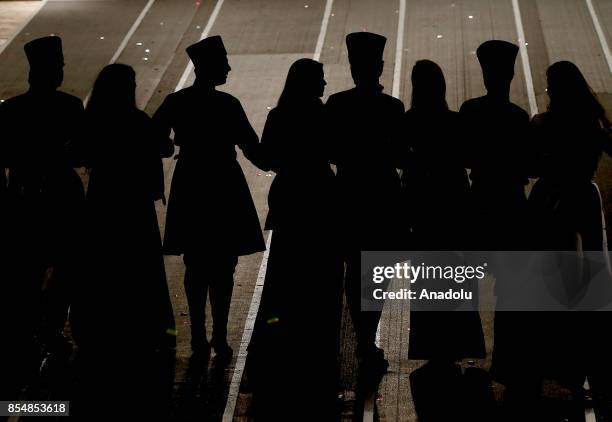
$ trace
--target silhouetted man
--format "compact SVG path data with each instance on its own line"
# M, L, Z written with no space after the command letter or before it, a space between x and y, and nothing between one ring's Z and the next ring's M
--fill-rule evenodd
M33 240L29 251L31 264L27 269L34 284L43 291L42 303L43 325L41 340L49 352L68 352L71 348L62 334L69 303L69 286L75 275L75 254L77 246L78 219L84 197L82 182L73 168L80 165L73 148L83 114L83 104L79 98L57 90L63 82L63 68L64 64L61 39L55 36L36 39L26 44L24 48L30 66L28 91L6 101L0 108L0 126L4 132L2 138L4 145L1 149L6 152L5 163L9 170L8 189L22 201L27 225Z
M236 144L240 147L247 158L253 161L259 144L258 138L251 126L239 101L231 95L216 90L216 86L225 84L230 69L221 36L212 36L188 47L187 52L195 67L196 79L194 85L169 95L156 113L154 119L167 136L172 128L175 133L174 143L181 148L172 182L164 238L164 253L172 255L184 255L186 270L184 281L191 319L192 351L207 353L209 349L205 326L205 308L207 292L209 291L213 321L212 346L220 359L231 358L232 351L227 342L227 323L233 287L233 274L239 256L264 250L265 246L258 218L247 183L236 157Z
M336 165L342 204L340 220L345 222L344 233L346 270L345 281L346 295L358 342L357 350L363 370L384 373L388 365L381 350L375 344L375 336L381 312L361 312L360 250L393 250L397 244L396 239L400 237L396 227L398 206L394 205L400 191L400 185L392 140L404 113L404 107L401 101L383 93L379 80L384 66L383 55L386 38L372 33L360 32L347 35L346 40L352 76L356 86L349 90L332 95L325 106L329 128L332 162Z
M25 230L28 226L25 219L22 201L15 193L8 190L5 185L0 185L0 327L6 334L0 361L0 372L2 376L0 383L0 396L9 399L17 399L22 388L26 384L34 369L38 369L40 353L35 342L35 330L38 325L38 297L40 293L40 282L35 287L28 271L32 264L31 257L28 256L36 245ZM6 169L3 166L0 170L0 184ZM0 151L0 158L6 158L7 154ZM0 148L5 146L0 140ZM0 114L4 108L0 105Z
M510 101L510 87L514 74L514 66L519 48L512 43L496 40L484 42L477 50L477 56L482 68L485 85L487 92L485 96L469 100L462 105L460 111L465 123L467 167L471 168L472 192L476 224L478 229L477 246L481 250L517 250L525 240L520 231L526 203L525 186L527 182L527 133L529 118L527 112Z
M494 40L483 43L476 51L481 65L487 94L482 97L466 101L460 109L465 125L467 167L471 168L472 228L474 232L472 249L483 251L508 251L523 250L528 248L525 186L528 181L529 148L527 135L529 116L525 110L510 102L510 87L514 74L514 68L519 47L509 42ZM533 343L530 339L531 314L516 312L496 312L492 374L497 381L507 385L506 394L520 394L526 397L537 394L537 384L529 381L533 371L529 364ZM497 307L503 302L508 294L516 290L519 281L518 277L511 279L496 279Z

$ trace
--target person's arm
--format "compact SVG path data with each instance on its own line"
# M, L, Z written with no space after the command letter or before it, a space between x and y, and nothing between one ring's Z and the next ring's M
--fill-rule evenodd
M390 151L393 162L396 169L404 169L406 164L406 158L405 149L402 144L403 139L405 136L405 127L404 123L405 119L405 110L403 102L398 100L394 102L394 110L391 130L390 143Z
M541 115L534 116L529 124L527 134L527 138L529 142L529 149L530 153L527 155L528 159L526 171L528 177L534 179L540 177L541 175L545 159L546 152L544 147L545 143L545 133L543 129L543 116Z
M65 148L70 164L73 168L86 167L90 167L91 141L86 133L86 115L84 106L81 100L75 97L69 97L71 117L71 125L68 130Z
M609 121L607 119L603 119L605 120L601 123L602 127L602 150L610 157L612 157L612 128Z
M458 147L457 149L461 151L460 160L461 158L464 168L468 169L472 169L474 165L475 151L475 146L477 142L475 138L478 134L474 133L475 122L471 113L469 104L467 102L462 104L459 111L459 136L457 137Z
M611 133L607 133L603 144L603 149L606 154L611 157L612 157L612 135Z
M3 128L0 132L0 191L7 187L6 170L9 168L10 156L8 141L10 137L9 120L7 117L7 110L6 105L0 104L0 128Z
M173 141L170 137L173 126L173 121L172 117L174 109L172 93L165 98L165 99L153 116L153 125L156 141L159 145L159 152L161 157L164 158L170 157L174 154L175 148L175 144L181 146Z
M238 100L236 100L235 109L236 119L234 129L236 144L242 151L245 157L253 164L257 167L265 171L268 170L264 151L259 141L258 136L252 127L241 104Z
M324 140L323 144L325 149L325 154L330 164L337 166L340 156L340 145L341 135L339 129L338 121L340 117L337 102L335 97L332 95L324 106L323 123L323 136Z
M145 148L142 155L143 165L143 170L146 180L144 184L150 191L146 192L154 201L161 199L164 205L166 205L164 172L162 158L171 156L174 149L172 142L168 137L163 137L157 129L152 119L143 111L141 111L143 134L146 138ZM163 144L168 142L171 148L170 154L164 154L163 149Z
M268 115L263 131L261 140L262 158L265 162L263 163L266 171L271 170L277 173L279 173L282 163L282 158L279 149L281 140L279 130L278 112L274 108Z

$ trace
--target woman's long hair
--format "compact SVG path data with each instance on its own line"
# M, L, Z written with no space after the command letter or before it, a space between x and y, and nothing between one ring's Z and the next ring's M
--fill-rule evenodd
M289 70L283 91L278 101L277 106L283 108L297 105L318 100L322 94L322 90L325 84L322 63L309 59L304 58L296 61L292 64Z
M432 61L428 60L418 60L415 64L412 70L411 78L413 91L412 89L411 107L416 109L439 110L448 110L448 105L446 101L446 84L443 72L439 65Z
M605 131L610 132L610 122L603 107L592 90L581 72L576 65L568 61L560 61L551 65L547 71L548 93L550 99L549 110L560 115L565 119L597 122Z
M133 68L127 65L121 64L110 64L102 69L95 82L90 99L87 105L87 112L96 115L105 115L120 112L130 111L136 109L135 92L136 85L135 78L135 72Z

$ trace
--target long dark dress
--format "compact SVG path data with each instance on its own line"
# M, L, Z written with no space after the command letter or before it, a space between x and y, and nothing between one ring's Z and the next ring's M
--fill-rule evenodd
M421 251L461 251L466 249L469 232L466 228L468 215L467 209L469 202L469 183L464 165L464 152L460 141L462 130L461 120L458 113L447 110L434 111L411 109L405 115L401 135L401 146L400 155L403 159L402 186L406 208L406 223L412 228L414 247ZM479 314L471 311L434 310L410 312L409 359L449 358L454 360L468 357L476 358L485 356L484 339ZM471 288L466 283L462 288Z
M229 94L196 84L168 96L153 117L156 123L167 135L172 128L175 133L174 143L181 148L172 181L166 221L164 241L164 253L170 255L180 255L186 252L205 254L210 251L227 256L240 256L266 250L256 210L245 177L237 160L235 147L239 146L248 159L254 160L258 138L251 126L239 101Z
M460 110L465 126L463 143L466 149L467 167L471 169L470 226L472 232L470 249L480 251L510 251L525 250L529 248L527 220L527 200L524 188L528 181L530 159L529 155L528 134L529 117L527 112L511 102L487 96L465 101ZM533 371L529 360L535 351L537 334L531 328L533 319L538 316L527 312L499 312L495 313L494 349L491 373L499 382L506 383L524 376L530 376ZM498 278L496 282L497 307L506 295L513 291L518 280Z
M582 247L583 251L602 251L603 235L601 201L593 180L602 152L612 153L612 142L596 121L549 111L535 116L531 124L534 147L537 153L535 172L539 177L529 197L530 209L537 229L534 238L534 249L552 251L573 251L577 249L576 235L580 234L583 240ZM609 376L611 367L608 361L611 352L606 330L612 322L608 312L545 312L540 320L542 337L538 359L543 376L552 376L581 383L586 375L596 375Z
M88 243L83 246L84 279L79 287L72 313L72 324L76 340L81 346L112 347L115 342L145 349L158 346L166 334L175 329L161 247L161 240L154 202L163 196L163 172L160 151L169 149L170 140L161 136L155 131L152 121L144 112L135 109L106 116L88 116L84 134L88 142L86 163L91 170L86 200L86 232Z
M334 174L330 167L323 135L323 106L319 99L310 103L275 108L269 114L261 140L267 164L276 174L268 196L269 210L265 228L273 230L264 291L254 336L250 346L253 383L257 388L254 395L258 416L265 420L286 419L287 411L295 409L325 418L323 412L333 410L337 381L336 363L341 310L343 264L336 233L337 193ZM288 369L296 359L301 363L302 375L298 377Z

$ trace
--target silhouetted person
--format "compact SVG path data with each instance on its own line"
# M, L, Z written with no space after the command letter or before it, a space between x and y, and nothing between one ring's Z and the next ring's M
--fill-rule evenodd
M163 260L161 240L155 208L155 201L163 198L164 190L163 168L161 158L171 156L173 150L172 141L156 132L153 121L135 105L135 73L131 67L119 63L105 66L96 80L87 108L82 137L85 150L84 163L91 170L86 198L85 231L88 245L82 259L85 270L72 306L71 321L75 338L81 350L100 352L105 349L128 348L145 352L166 344L166 336L174 334L174 324ZM117 330L122 326L128 329Z
M602 153L612 154L611 125L602 106L580 71L573 63L562 61L550 66L547 71L549 106L547 111L534 117L531 124L534 148L537 152L535 173L539 178L532 190L529 200L535 223L537 237L534 244L538 250L557 251L585 251L587 257L596 255L592 251L603 251L603 235L601 203L597 188L592 182ZM566 383L579 398L585 376L600 378L589 380L594 391L598 381L603 381L608 388L612 368L609 361L610 351L607 330L611 322L608 312L546 312L540 328L542 349L538 357L543 367L541 376L545 378L554 377ZM580 293L569 289L568 298L572 299L573 293Z
M258 138L251 126L239 101L229 94L215 90L216 86L225 84L230 69L221 36L212 36L187 48L187 52L195 67L196 79L193 85L168 96L155 114L154 119L167 135L173 128L175 135L174 142L180 149L170 193L164 239L164 253L172 255L183 255L186 267L185 285L191 320L192 348L193 352L207 352L209 348L205 326L205 308L207 292L209 291L213 321L212 346L219 357L224 359L231 357L232 351L227 342L227 323L233 287L233 274L239 256L264 250L265 246L258 218L245 177L237 160L235 147L239 146L248 159L255 160L259 143Z
M411 109L406 112L402 124L401 133L402 187L405 194L418 201L419 207L408 203L410 218L408 222L412 228L414 239L420 250L463 250L465 245L464 236L469 233L465 228L467 213L465 209L469 201L469 183L465 166L465 152L460 141L463 129L460 115L456 112L449 110L446 100L446 84L441 68L435 63L428 60L419 60L412 69L412 100ZM448 204L453 204L453 213L448 212Z
M474 218L477 232L475 248L483 250L518 250L523 244L524 238L520 228L524 218L526 199L524 188L528 181L528 162L525 151L527 144L527 131L529 119L527 112L510 101L510 87L514 74L514 66L519 46L503 41L493 40L483 43L477 50L477 55L481 65L487 94L482 97L469 100L462 105L460 112L464 120L465 127L466 161L470 171Z
M40 363L40 353L35 336L38 325L40 285L40 280L34 280L29 272L33 264L40 264L34 260L37 254L33 254L37 247L37 241L28 229L29 222L25 217L24 201L17 193L5 188L0 187L0 321L0 328L6 333L3 337L3 349L0 361L0 396L8 400L17 400L23 387L37 375ZM0 117L5 108L0 104ZM0 148L6 146L0 140ZM8 156L2 153L3 158ZM5 168L0 168L1 173Z
M404 222L411 227L415 249L421 251L461 251L466 249L469 190L469 183L465 166L465 152L460 141L463 129L460 114L449 110L446 100L446 85L442 69L430 60L419 60L412 69L412 107L405 114L400 135L399 155L402 161L402 187L406 209ZM487 398L490 406L495 400L488 395L486 375L474 367L469 375L477 379L477 385L471 385L469 376L464 377L455 362L464 358L484 358L486 354L481 322L477 311L457 310L461 302L446 301L434 307L426 301L411 300L409 348L408 358L430 361L410 374L412 396L419 421L466 420L479 420L477 414L487 414ZM453 286L446 280L427 280L425 285L412 285L417 289L445 290ZM465 265L460 255L441 253L430 259L441 259L442 265ZM475 291L476 284L466 280L461 287Z
M273 230L265 285L255 333L249 349L250 354L249 373L254 387L254 403L258 420L285 420L290 412L300 409L301 415L291 417L297 420L331 420L334 410L338 381L336 368L340 320L342 305L342 280L344 268L336 230L337 194L335 176L329 164L329 155L324 136L324 106L320 99L326 86L322 64L310 59L300 59L291 65L284 89L276 107L269 113L262 137L266 165L276 173L268 195L269 210L265 228ZM296 260L305 258L313 263L312 268L296 267ZM303 375L298 377L289 369L297 360Z
M542 213L540 222L544 224L547 230L540 239L549 250L577 250L576 233L579 233L582 240L582 249L591 251L602 250L602 235L601 206L598 193L592 182L601 156L604 151L610 154L612 147L610 140L610 123L603 108L591 90L580 70L573 63L561 61L554 64L547 70L548 92L550 99L549 110L535 116L532 121L532 135L538 155L537 174L540 178L534 186L529 201ZM556 201L560 207L555 209L550 207Z
M481 65L487 94L482 97L465 101L460 110L465 126L464 138L467 156L467 167L471 168L471 194L472 244L470 249L482 251L514 251L528 248L525 186L528 181L530 159L527 139L529 118L527 112L510 101L510 87L514 74L514 67L519 47L509 42L494 40L483 43L476 51ZM531 313L497 311L495 315L494 350L491 372L494 379L506 385L508 402L527 403L539 394L537 383L533 379L534 370L530 360L536 346L530 326ZM513 284L518 280L497 278L495 289L498 307L502 304L506 295L513 291ZM518 410L521 417L525 417L526 408Z
M352 76L356 86L349 90L332 95L326 105L332 161L337 167L341 206L341 216L346 267L345 286L347 299L357 338L357 353L365 372L384 373L388 365L381 350L375 344L375 335L381 312L361 312L360 250L394 250L397 246L396 240L403 238L398 232L399 210L392 205L399 196L400 186L393 140L405 108L401 101L383 93L379 80L384 66L383 55L386 38L380 35L364 32L348 34L346 40Z
M466 249L466 239L469 233L466 229L468 215L467 208L469 201L469 183L465 169L461 142L462 125L459 114L449 110L446 101L446 84L442 70L437 64L428 60L421 60L416 63L412 71L412 105L405 115L400 136L401 142L400 156L403 160L402 187L408 208L406 215L411 216L406 222L412 229L415 249L422 251L461 251ZM448 364L463 358L483 358L485 353L483 333L478 312L461 311L453 312L453 306L448 302L448 310L432 309L411 312L409 351L409 359L432 359L432 364L439 360ZM474 290L474 286L467 280L461 287ZM448 282L441 281L440 289L452 287ZM427 288L433 288L428 280Z
M28 91L4 102L1 107L0 122L3 131L2 142L6 145L0 149L6 152L3 166L9 167L8 188L23 204L23 217L27 227L23 235L32 239L32 247L29 251L27 270L37 293L33 300L41 300L39 308L42 315L42 326L38 338L48 352L57 352L57 356L64 356L73 349L62 334L69 304L69 291L75 275L75 252L77 248L79 218L84 197L82 182L73 168L82 165L74 152L73 147L83 115L82 100L58 90L63 80L63 69L64 63L61 39L55 36L34 39L24 47L30 66Z

